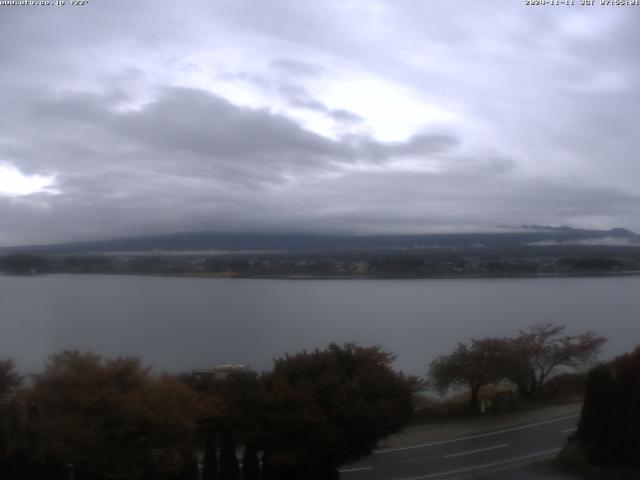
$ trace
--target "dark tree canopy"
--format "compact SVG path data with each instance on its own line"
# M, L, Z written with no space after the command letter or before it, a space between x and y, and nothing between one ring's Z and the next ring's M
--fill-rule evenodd
M43 371L13 404L17 409L12 419L29 418L19 429L27 441L9 443L0 435L0 474L12 463L21 466L16 478L30 478L28 472L35 465L54 479L67 476L71 464L76 480L135 479L194 479L198 473L198 458L202 461L202 478L239 479L241 474L235 454L235 442L245 447L243 474L247 478L302 479L335 478L336 467L370 453L380 439L401 428L413 411L413 397L418 385L417 380L392 370L393 356L377 347L368 348L347 344L276 359L272 372L264 374L233 374L224 379L197 380L194 376L156 375L137 358L126 357L110 359L91 353L66 351L52 356ZM6 391L16 388L19 383L10 362L3 362ZM264 451L261 473L258 450Z
M585 399L576 438L584 444L589 461L595 464L609 466L627 466L640 467L640 408L640 346L635 351L617 358L612 364L599 366L591 370L588 377Z
M312 471L319 471L355 460L371 452L379 440L402 427L412 412L412 398L417 386L417 380L396 372L392 368L393 356L376 347L367 348L349 344L342 346L331 344L327 349L301 353L276 360L273 370L265 379L268 415L265 441L269 451L269 461L274 465L290 465L305 466Z
M245 443L254 443L260 440L263 433L265 399L266 395L261 377L254 373L235 373L222 380L217 382L215 389L216 406L213 411L217 414L216 423L223 430L229 431L233 430L236 439Z
M585 397L578 429L578 435L587 443L587 456L595 463L601 464L605 462L607 457L611 414L613 381L613 372L609 365L601 365L592 369L587 376Z
M15 368L15 365L11 359L0 361L0 396L14 393L22 384L22 376L18 374Z
M16 372L14 363L10 360L0 361L0 479L6 474L4 467L9 457L19 452L26 446L27 442L24 426L25 420L24 415L20 410L16 401L16 395L22 384L22 377Z

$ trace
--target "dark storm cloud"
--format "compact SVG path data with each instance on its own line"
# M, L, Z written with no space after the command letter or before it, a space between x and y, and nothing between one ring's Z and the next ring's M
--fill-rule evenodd
M6 132L13 132L13 139L20 139L22 127L14 124L15 117L30 118L31 132L42 132L23 144L27 154L15 146L5 154L29 159L40 159L40 171L49 169L65 172L69 166L91 168L92 161L103 167L107 156L111 158L112 168L129 167L137 163L147 163L152 156L157 166L174 171L197 172L212 165L261 170L265 176L277 175L288 169L329 168L336 163L367 159L386 160L399 156L428 154L444 150L456 144L457 140L450 136L421 134L402 142L384 143L365 136L357 139L333 140L306 130L287 117L264 110L236 106L216 95L200 90L181 88L168 88L162 90L157 98L138 109L121 111L117 108L119 97L115 95L67 94L37 98L37 92L30 92L31 101L25 106L16 101L6 115L0 115L0 124Z
M191 152L231 160L246 157L270 156L274 153L281 157L295 156L297 163L313 162L317 157L328 156L339 158L347 156L348 152L335 142L305 130L291 120L264 110L245 109L237 107L222 98L200 91L185 89L169 89L160 98L141 110L114 115L111 120L114 128L136 140L142 140L154 145L159 145L176 150Z
M51 176L49 191L16 196L3 195L0 177L0 244L35 243L156 232L211 229L221 231L412 232L491 229L496 225L545 224L639 229L637 107L639 100L640 60L636 52L640 9L565 8L526 9L515 2L467 2L464 6L413 1L244 2L240 1L194 2L189 9L170 3L113 2L77 9L3 8L0 14L2 76L0 80L0 167L16 168L25 175Z

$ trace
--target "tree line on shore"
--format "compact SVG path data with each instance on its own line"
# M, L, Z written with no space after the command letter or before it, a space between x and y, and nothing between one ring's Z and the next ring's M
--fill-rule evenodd
M290 276L399 277L463 276L469 275L500 276L550 274L579 274L601 272L630 272L640 270L640 260L627 252L607 249L587 252L574 251L574 247L555 253L546 250L553 247L537 247L546 249L533 256L530 250L520 252L490 251L473 247L464 251L444 249L412 249L404 251L348 251L263 253L257 252L218 254L91 254L43 255L17 253L0 256L0 272L11 274L80 273L112 273L123 274L267 277Z

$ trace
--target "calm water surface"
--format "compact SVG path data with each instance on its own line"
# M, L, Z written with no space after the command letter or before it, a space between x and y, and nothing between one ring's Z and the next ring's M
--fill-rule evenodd
M626 351L640 343L640 276L576 278L380 280L283 280L213 279L91 275L51 275L47 276L0 276L0 358L12 357L24 372L40 371L48 354L67 348L91 350L108 355L139 355L156 368L177 371L229 362L247 363L258 369L268 369L273 358L285 353L325 346L329 342L353 341L362 344L376 344L398 355L396 366L408 372L423 375L434 357L450 350L456 343L473 337L511 335L535 322L552 321L567 323L573 333L594 329L610 338L604 353L605 357Z

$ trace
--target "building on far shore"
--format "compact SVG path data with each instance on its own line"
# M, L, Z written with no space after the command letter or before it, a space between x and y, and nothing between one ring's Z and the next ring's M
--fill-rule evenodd
M233 374L249 374L255 371L249 366L244 364L226 363L224 364L218 364L212 368L204 369L193 369L191 373L197 378L200 379L212 378L218 380L223 380Z

